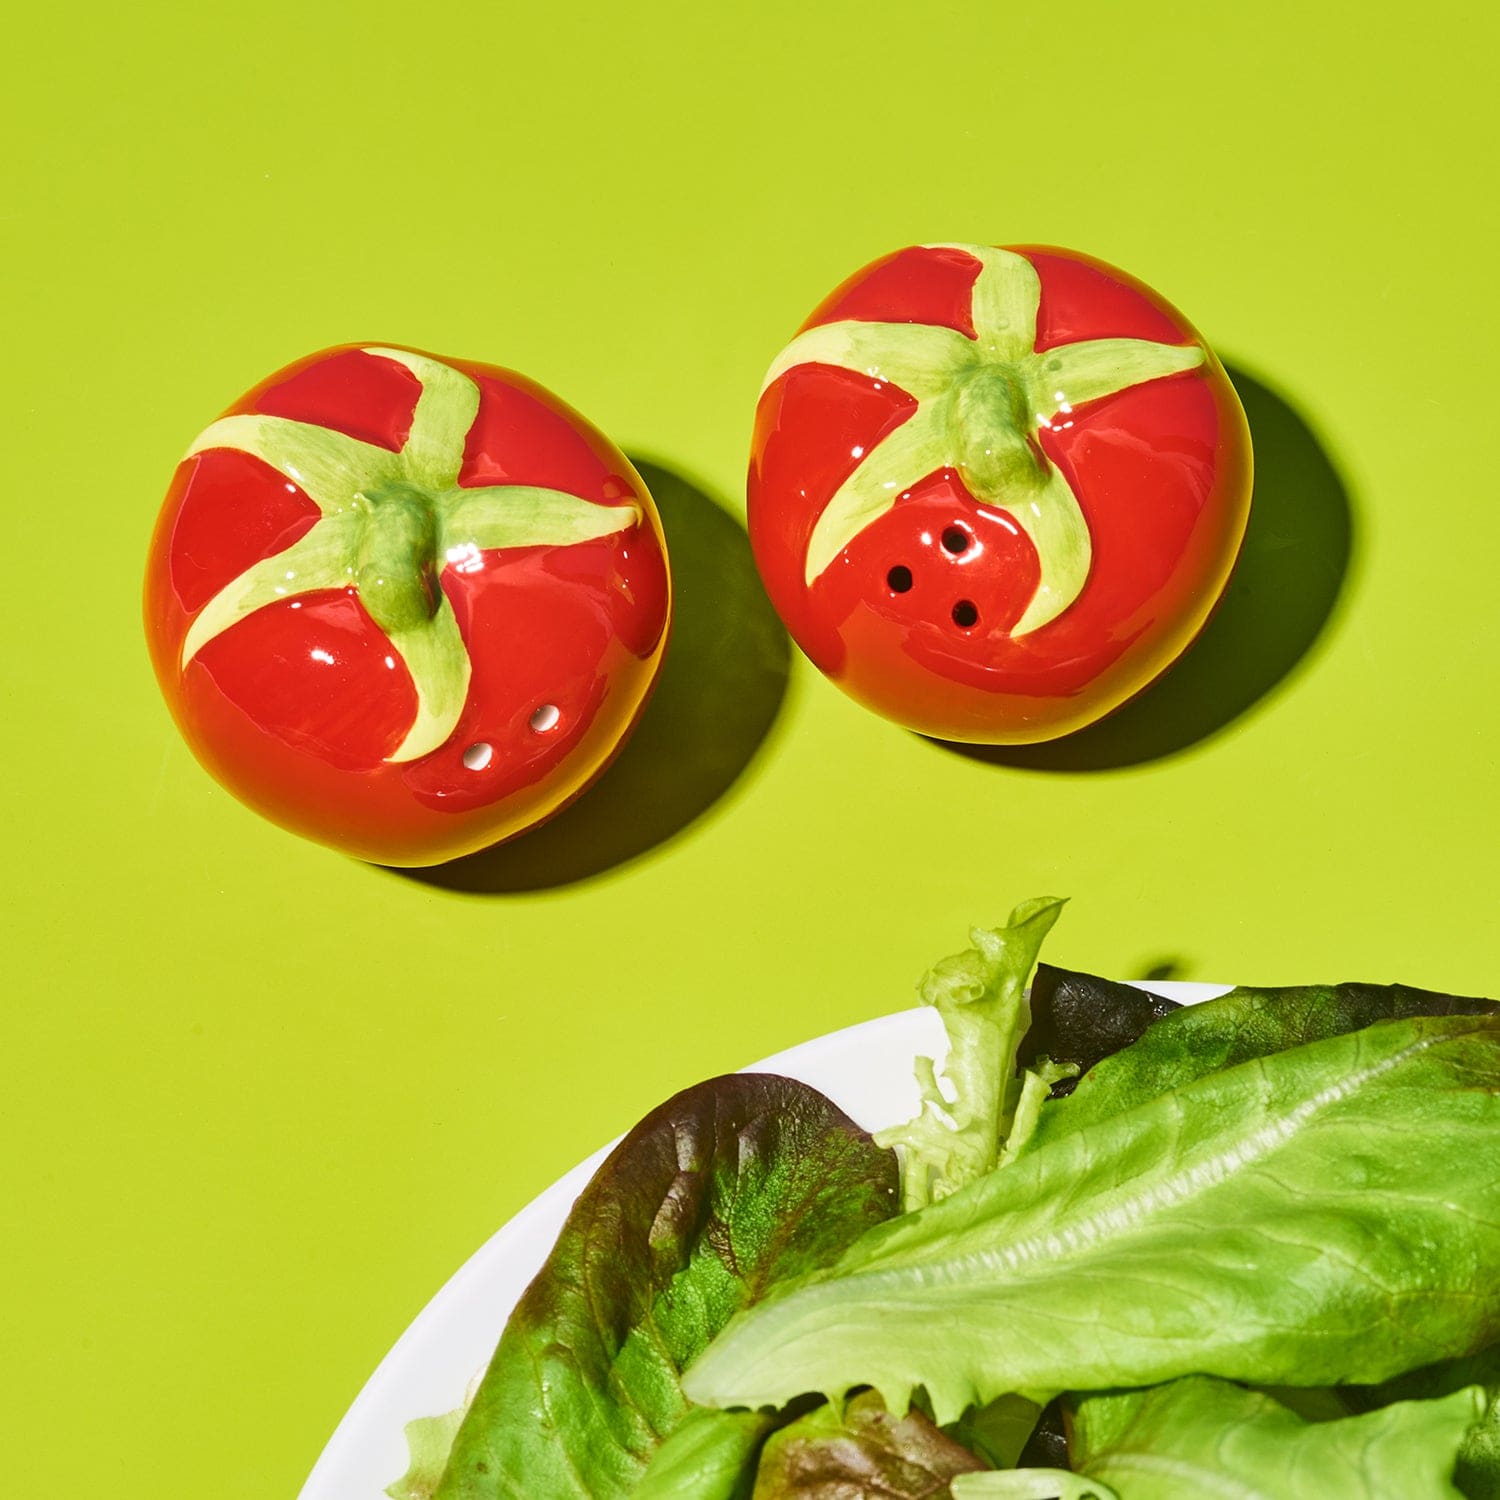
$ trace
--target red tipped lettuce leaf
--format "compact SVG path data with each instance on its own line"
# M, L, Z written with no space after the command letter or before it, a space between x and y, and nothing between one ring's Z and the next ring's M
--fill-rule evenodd
M950 1482L958 1475L983 1470L987 1466L915 1408L900 1418L890 1413L874 1392L864 1392L841 1407L823 1405L775 1433L766 1444L760 1462L752 1500L951 1500Z
M813 1088L771 1075L730 1075L686 1090L649 1114L612 1153L579 1197L544 1268L523 1295L459 1430L435 1500L612 1500L632 1494L656 1451L690 1411L678 1376L735 1313L757 1302L773 1284L826 1266L863 1232L896 1212L897 1161Z

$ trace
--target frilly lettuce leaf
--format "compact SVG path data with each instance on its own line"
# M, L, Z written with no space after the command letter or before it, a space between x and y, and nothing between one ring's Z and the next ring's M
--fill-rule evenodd
M910 1211L946 1197L996 1167L1022 1090L1014 1075L1017 1048L1031 1021L1025 988L1043 942L1065 903L1057 898L1037 898L1017 906L1004 927L971 931L972 947L938 962L919 984L920 999L938 1010L949 1039L949 1051L940 1075L932 1058L918 1058L917 1073L922 1096L919 1114L910 1122L876 1134L878 1144L897 1147L901 1153L903 1210Z

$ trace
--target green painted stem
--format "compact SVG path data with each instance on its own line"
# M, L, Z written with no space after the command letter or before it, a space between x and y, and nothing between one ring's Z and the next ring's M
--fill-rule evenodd
M952 420L958 449L957 465L972 490L979 495L1005 494L1019 500L1045 484L1049 465L1030 438L1038 423L1022 383L1007 367L979 364L959 380Z
M355 577L361 601L376 623L389 634L412 629L435 614L441 597L437 580L442 564L438 552L439 530L434 497L410 486L398 484L356 499L361 519Z

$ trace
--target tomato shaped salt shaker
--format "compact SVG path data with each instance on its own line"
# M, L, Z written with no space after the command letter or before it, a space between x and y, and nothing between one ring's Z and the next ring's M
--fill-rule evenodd
M655 681L667 640L671 593L661 521L642 481L614 444L554 396L513 371L391 347L350 345L318 353L277 373L237 401L193 442L172 483L152 541L144 593L152 664L175 721L204 767L246 804L289 829L369 861L409 866L439 863L514 836L559 810L597 778L633 727Z
M748 488L749 537L770 597L800 648L839 686L874 711L929 736L965 742L1022 743L1052 739L1092 723L1141 691L1182 653L1205 624L1228 580L1243 537L1250 502L1251 450L1245 416L1227 375L1202 338L1170 304L1140 282L1092 258L1062 249L936 244L903 249L854 274L819 307L771 367L757 410Z

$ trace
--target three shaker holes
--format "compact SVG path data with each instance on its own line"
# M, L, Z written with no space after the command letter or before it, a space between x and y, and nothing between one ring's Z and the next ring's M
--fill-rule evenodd
M968 533L955 526L946 528L940 536L941 546L952 556L960 556L970 548L972 540ZM952 606L951 617L956 625L965 630L970 629L978 623L979 613L976 605L970 599L960 599ZM914 585L914 575L909 567L899 564L891 567L886 576L887 587L895 594L907 593Z

